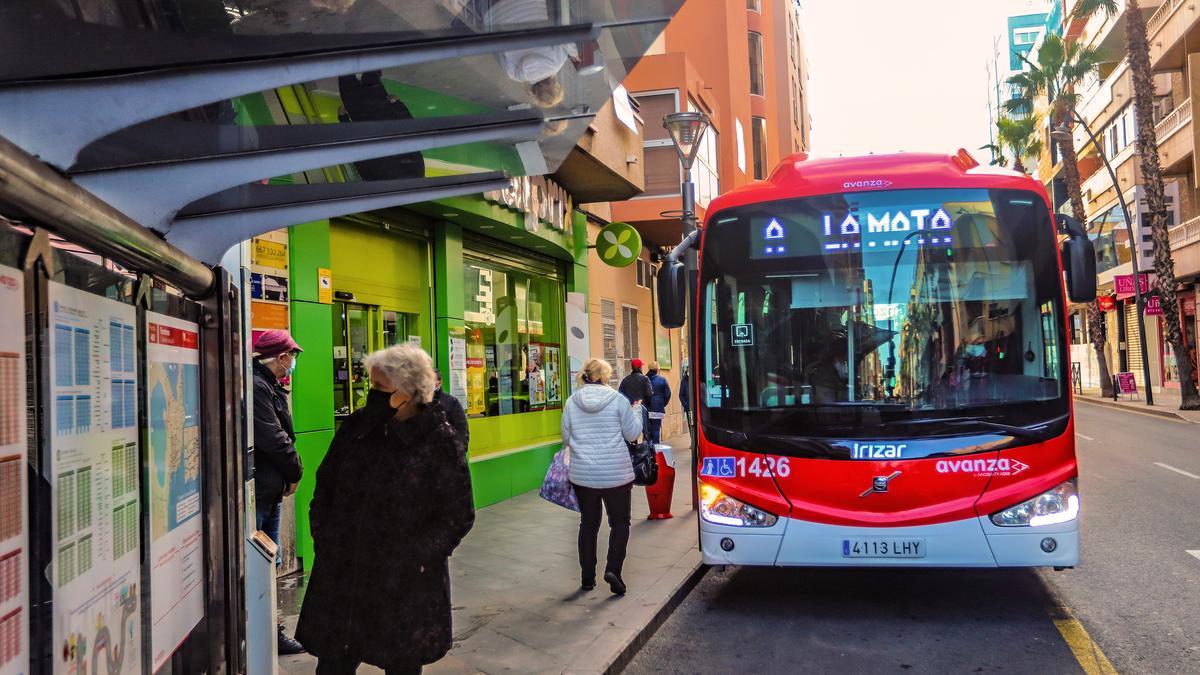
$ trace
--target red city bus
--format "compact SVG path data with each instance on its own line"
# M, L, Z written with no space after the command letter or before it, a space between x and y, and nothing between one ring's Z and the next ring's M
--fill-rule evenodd
M1053 215L1041 183L1013 171L981 166L962 150L956 155L903 154L834 159L786 158L770 177L716 198L709 206L703 228L672 251L659 273L660 311L665 325L683 325L687 279L680 256L698 243L699 268L692 294L689 340L697 426L700 536L703 559L708 564L840 566L1075 566L1079 559L1078 494L1063 277L1074 302L1095 298L1095 260L1091 243L1077 220Z

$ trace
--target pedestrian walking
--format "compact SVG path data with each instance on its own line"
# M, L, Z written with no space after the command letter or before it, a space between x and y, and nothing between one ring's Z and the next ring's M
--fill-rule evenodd
M429 355L415 345L401 344L373 353L363 362L372 382L365 407L353 413L337 431L318 473L309 515L316 557L297 627L298 637L317 658L317 675L353 674L360 663L375 665L390 674L420 672L423 665L437 661L451 649L452 637L448 558L474 522L471 483L465 454L441 407L431 404L436 376Z
M564 406L561 421L562 444L568 449L568 475L579 502L581 516L578 545L582 589L591 591L596 584L597 540L603 508L608 514L610 533L604 579L614 594L623 595L627 591L622 572L629 536L632 488L634 472L626 443L636 440L643 429L641 412L607 384L613 369L605 360L592 358L585 363L579 375L579 387Z
M465 453L469 447L469 428L466 414L460 401L454 396L444 391L443 386L443 379L440 371L435 371L436 378L433 402L441 408L448 422L457 434Z
M683 359L681 363L681 375L678 396L685 417L690 427L691 421L691 411L690 368L688 359Z
M666 408L672 398L672 392L668 381L659 373L659 366L657 362L651 362L648 366L647 378L651 385L651 394L647 411L648 423L646 434L650 441L656 445L661 443L661 430Z
M260 334L252 344L256 357L252 364L254 381L254 461L256 529L264 532L277 546L276 567L283 561L278 551L280 540L280 518L283 498L294 493L303 473L302 462L295 448L295 433L288 403L289 390L280 382L294 373L301 348L287 332L282 330L269 330ZM280 623L277 632L278 653L282 655L298 654L305 651L301 643L287 635Z
M642 430L649 429L649 403L653 394L649 379L642 371L644 363L641 359L635 358L631 360L631 371L619 384L619 391L634 405L641 404L640 410L642 417Z

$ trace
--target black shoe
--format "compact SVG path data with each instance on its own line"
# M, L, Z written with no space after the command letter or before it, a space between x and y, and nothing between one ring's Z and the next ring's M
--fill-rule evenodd
M627 589L625 584L618 574L611 572L606 572L603 579L609 584L612 593L618 595L624 595Z
M592 581L586 581L581 583L581 589L585 591L591 591L595 589L596 584L594 580Z
M278 655L293 655L305 653L306 651L302 644L293 638L288 636L284 631L283 627L279 625L277 634L278 640Z

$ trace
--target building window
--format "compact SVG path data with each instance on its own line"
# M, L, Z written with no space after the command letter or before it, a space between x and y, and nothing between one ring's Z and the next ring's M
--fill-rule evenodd
M761 0L747 0L746 5L747 10L757 12L761 12Z
M649 289L651 285L652 271L651 264L639 257L636 261L636 283L638 287Z
M1039 37L1040 31L1039 29L1030 29L1026 30L1017 30L1013 32L1013 45L1018 46L1031 45L1035 43Z
M1105 153L1110 159L1136 141L1136 124L1132 105L1127 105L1122 111L1117 114L1103 130L1101 135L1105 148Z
M759 117L752 117L752 145L753 173L755 180L761 180L765 178L768 170L767 163L767 146L766 119Z
M622 306L622 364L623 372L628 373L632 372L632 359L640 358L639 339L638 308L631 306Z
M562 285L556 273L549 270L522 269L493 261L468 258L464 265L468 405L467 414L473 417L488 417L537 411L561 407L563 396L563 311L565 299Z
M750 83L750 94L761 96L765 95L762 34L754 32L748 32Z
M665 196L678 195L682 178L679 160L668 133L662 126L663 116L678 111L678 93L675 91L635 94L642 117L646 122L644 130L644 166L645 188L641 196Z
M693 181L696 185L697 204L703 207L707 207L710 201L720 194L719 170L718 159L719 134L715 128L710 127L705 133L692 170ZM688 107L689 112L700 112L699 107L689 98Z
M623 376L618 349L616 317L616 305L613 299L601 298L601 319L603 350L603 357L614 369L609 384L617 383Z

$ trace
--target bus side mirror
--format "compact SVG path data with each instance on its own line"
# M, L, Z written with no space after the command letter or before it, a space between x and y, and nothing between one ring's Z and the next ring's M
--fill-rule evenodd
M687 277L684 264L680 261L665 261L658 270L657 279L658 305L659 321L662 326L669 329L682 327L686 320L686 283Z
M1075 219L1060 213L1057 217L1059 231L1067 234L1068 238L1062 245L1062 256L1068 296L1074 303L1091 302L1095 300L1097 293L1096 262L1094 245L1081 224Z

